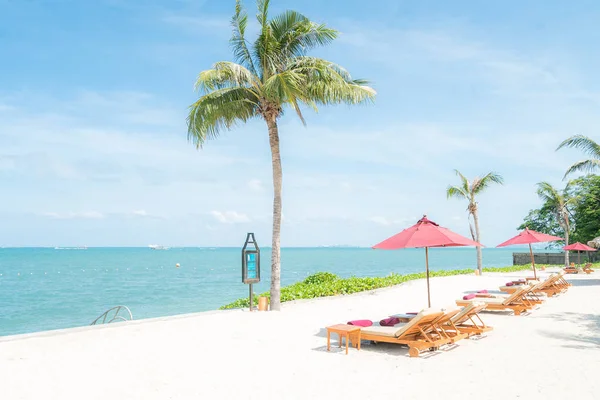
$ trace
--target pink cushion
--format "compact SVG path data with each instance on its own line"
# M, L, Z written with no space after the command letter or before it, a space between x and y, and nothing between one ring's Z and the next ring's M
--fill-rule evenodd
M506 286L514 286L514 283L513 282L510 282L506 283Z
M488 293L488 291L484 289L485 290L480 290L476 292L478 293Z
M368 327L373 325L372 321L368 320L353 320L355 321L350 321L346 324L351 325L364 327Z
M398 318L394 317L390 317L380 321L380 325L383 326L393 326L399 323L400 321Z
M477 296L474 294L469 294L464 296L463 295L463 300L468 300L473 299Z

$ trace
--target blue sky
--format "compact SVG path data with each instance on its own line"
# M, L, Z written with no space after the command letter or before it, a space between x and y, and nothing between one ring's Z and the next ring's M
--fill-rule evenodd
M483 244L494 246L512 235L528 210L539 205L534 185L543 179L560 186L564 170L582 156L575 151L553 152L558 144L573 133L595 137L600 121L599 55L594 49L600 35L596 25L600 12L598 2L526 1L483 2L479 1L302 1L272 0L272 13L291 8L341 31L338 41L315 53L347 67L354 76L371 80L379 95L374 106L322 108L318 114L307 112L307 128L289 112L280 122L284 177L284 219L281 243L285 246L344 244L370 246L412 224L424 213L442 225L468 235L466 203L444 198L446 185L457 182L455 167L470 177L493 170L505 176L506 186L492 188L479 199ZM266 127L259 120L235 129L198 151L186 141L185 111L196 96L192 89L196 75L216 61L231 59L228 43L234 1L150 0L0 0L0 187L0 246L58 246L62 245L115 246L148 245L234 246L242 244L246 233L253 230L262 245L270 243L272 197L270 159ZM254 1L245 1L250 15L255 15Z

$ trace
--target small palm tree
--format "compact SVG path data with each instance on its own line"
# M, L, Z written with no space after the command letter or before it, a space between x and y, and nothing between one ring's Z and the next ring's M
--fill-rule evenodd
M457 186L449 186L447 189L447 198L456 198L465 199L469 202L467 209L469 216L473 218L473 225L469 220L469 227L473 240L480 242L480 235L478 211L478 204L476 200L476 196L481 193L492 184L503 184L504 181L501 175L491 172L481 177L477 177L470 181L461 173L457 170L454 170L461 180L461 184ZM480 275L482 271L482 254L481 247L477 246L477 267Z
M564 178L573 173L578 172L592 173L593 172L600 169L600 145L593 140L583 135L576 135L567 139L560 144L557 150L566 147L581 149L583 153L592 158L585 160L577 162L570 167L565 174Z
M553 209L556 220L561 228L564 232L565 246L569 244L570 220L569 207L576 202L576 198L569 195L570 181L564 190L560 191L547 182L541 182L537 184L537 193L540 198ZM569 252L565 251L565 266L569 266Z
M307 51L332 42L338 35L337 31L311 21L296 11L287 11L269 20L269 0L257 0L259 31L257 39L251 45L246 38L247 15L238 0L232 20L233 34L230 42L236 62L226 61L217 62L212 69L200 72L195 87L202 95L190 108L188 118L188 139L198 147L202 146L206 140L216 138L222 130L233 128L236 124L259 118L265 121L268 129L272 161L274 191L270 298L272 310L280 310L280 235L282 211L282 171L279 142L278 121L282 116L286 107L293 109L301 121L306 124L300 106L304 104L316 111L318 106L343 103L356 104L372 100L377 93L363 80L354 80L346 70L340 66L321 58L307 56Z

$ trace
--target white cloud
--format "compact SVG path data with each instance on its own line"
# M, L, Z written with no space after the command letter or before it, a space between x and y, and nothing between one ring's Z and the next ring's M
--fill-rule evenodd
M224 224L228 224L241 223L250 222L250 218L245 214L234 211L211 211L211 215L219 222Z
M106 218L104 214L97 211L87 211L85 212L69 212L65 213L49 212L44 212L39 215L41 215L49 218L58 219L101 219Z
M149 216L148 212L144 210L134 210L133 212L132 210L132 215L136 216L145 217Z
M247 184L250 189L254 191L259 192L264 190L264 186L262 181L258 179L251 179Z
M368 219L368 220L377 224L387 226L392 224L392 221L384 217L379 216L375 216Z

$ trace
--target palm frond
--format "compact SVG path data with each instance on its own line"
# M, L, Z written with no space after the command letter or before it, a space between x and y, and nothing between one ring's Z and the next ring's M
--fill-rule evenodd
M187 122L188 128L188 140L194 143L197 147L201 147L207 139L214 139L224 129L230 129L238 122L245 122L254 117L257 116L258 100L255 95L250 89L241 87L219 89L203 96L190 106Z
M204 93L208 93L214 90L232 87L254 87L256 92L258 91L260 82L259 83L258 78L242 65L231 62L222 61L214 64L213 69L200 72L195 84L195 89Z
M590 159L588 160L584 160L577 162L569 167L567 171L564 176L564 178L573 173L579 172L588 173L592 173L600 168L600 159Z
M558 150L565 147L574 148L582 150L584 154L597 159L600 159L600 145L590 138L582 135L576 135L567 139L560 144L557 149Z
M471 185L469 181L459 170L455 169L454 171L456 175L460 178L461 182L461 187L462 191L466 194L468 194L464 197L470 200L471 200L472 195L471 190Z
M541 182L537 184L537 191L538 197L545 202L549 203L554 206L564 206L564 199L562 194L548 182Z
M241 0L236 0L235 14L232 18L231 23L233 29L233 33L230 42L236 61L247 67L253 74L258 75L250 52L245 37L245 32L247 25L248 17L241 3Z
M307 51L313 48L326 45L335 39L339 33L336 30L328 28L323 24L319 24L312 22L305 16L295 11L290 10L283 13L270 21L273 35L279 46L281 57L286 58L292 56L300 56L305 55Z
M356 104L373 100L376 94L375 90L366 85L366 80L353 80L349 73L339 65L326 60L314 57L295 57L286 65L286 70L292 70L306 77L305 97L316 104L337 104L341 103Z
M503 177L499 174L494 172L489 172L489 173L480 178L479 177L474 180L472 186L472 190L473 194L478 194L485 190L492 184L498 184L503 185L504 181Z
M464 188L457 186L448 186L447 191L446 189L447 198L460 198L469 199L469 193L464 191Z

